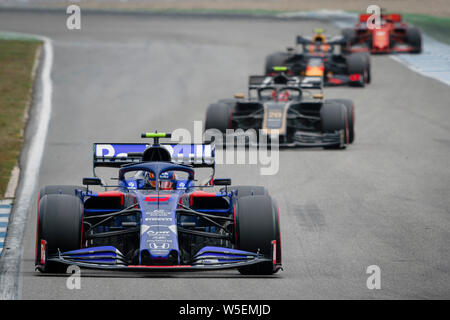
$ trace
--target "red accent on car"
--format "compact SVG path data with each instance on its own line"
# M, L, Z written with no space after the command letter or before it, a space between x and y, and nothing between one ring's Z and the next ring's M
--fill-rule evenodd
M371 15L372 14L361 14L359 17L359 19L360 23L364 23L367 22L367 21Z
M388 50L389 48L390 39L389 38L391 31L389 27L383 27L380 29L375 29L372 34L372 46L374 49L381 50Z
M129 265L128 268L190 268L193 266L191 265L150 265L152 266L146 265Z
M145 199L145 201L150 202L164 202L168 201L171 197L171 195L169 194L165 195L151 194L153 195L148 195Z
M401 22L402 20L402 15L400 14L388 14L386 15L381 15L381 18L387 20L389 20L395 23L396 22Z
M361 75L359 74L350 74L349 79L351 81L361 81Z
M329 83L336 84L340 84L344 83L339 79L335 78L329 78L328 81Z
M289 101L290 97L290 95L288 91L286 91L280 94L279 95L279 101Z
M41 265L45 265L46 261L46 253L45 255L46 249L46 242L45 240L41 240L40 243L40 263Z
M193 203L193 198L196 197L216 197L216 193L213 192L213 193L202 191L195 191L190 194L190 204L192 207Z
M276 265L277 263L277 257L276 259L277 253L276 249L277 245L277 241L276 240L272 240L272 251L273 261L273 265Z
M102 192L98 193L98 197L120 197L121 199L121 205L125 204L124 203L124 194L122 192L116 191L105 191L107 192Z
M234 110L230 109L230 114L229 118L228 129L232 129L232 125L233 111Z

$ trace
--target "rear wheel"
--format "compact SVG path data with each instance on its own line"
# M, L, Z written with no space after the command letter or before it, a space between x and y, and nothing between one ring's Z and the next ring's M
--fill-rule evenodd
M345 106L339 103L331 101L325 101L320 111L322 130L323 133L334 133L337 131L344 131L344 143L347 144L349 143L349 133L347 117L347 111ZM334 145L336 146L325 147L326 149L331 148L341 148L341 145Z
M280 66L284 66L287 59L288 59L289 55L288 53L284 52L277 52L268 56L267 56L265 64L265 74L269 74L273 72L273 67Z
M422 42L420 30L419 30L416 28L409 28L407 31L407 40L409 44L413 47L412 53L421 53L422 49Z
M358 74L363 77L363 79L360 83L361 86L364 86L368 78L368 67L365 56L362 54L355 53L350 55L347 58L347 68L348 74Z
M353 143L355 135L354 128L355 119L355 115L354 104L352 100L348 99L333 99L331 100L327 100L335 103L344 105L345 109L346 107L347 115L348 136L349 143Z
M278 209L270 196L264 195L259 195L255 196L247 196L238 199L238 204L236 217L237 227L236 225L237 233L238 249L251 252L258 252L271 259L273 258L272 254L275 253L276 257L276 264L271 261L243 267L238 269L241 274L250 275L270 275L277 271L276 265L277 265L281 265L281 244L279 224ZM273 252L273 245L272 241L276 241L275 252Z
M222 103L215 103L208 106L205 123L205 130L212 129L216 129L223 133L226 133L226 129L231 128L231 107L226 104Z
M65 272L66 266L62 264L47 261L43 266L40 262L41 254L41 240L46 240L46 251L47 255L58 253L58 248L61 252L80 249L82 245L82 234L83 204L80 198L71 195L63 194L47 194L40 199L38 211L37 239L36 248L36 264L41 272Z

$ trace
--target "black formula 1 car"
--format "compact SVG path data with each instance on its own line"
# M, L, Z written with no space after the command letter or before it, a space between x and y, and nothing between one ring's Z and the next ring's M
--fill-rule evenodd
M208 106L206 114L205 129L206 133L211 132L210 136L217 140L219 132L228 136L249 136L248 131L256 131L258 140L245 141L245 145L253 144L260 145L262 141L272 141L274 134L278 139L279 147L309 147L342 148L353 142L355 135L354 131L355 113L353 101L346 99L333 99L323 100L321 77L308 77L288 76L286 73L288 69L282 66L273 68L277 73L272 76L250 76L248 98L244 99L244 95L235 95L235 99L223 99Z
M321 77L325 86L335 86L346 85L363 87L367 84L371 82L371 67L369 54L365 53L360 53L346 54L342 53L342 48L346 48L347 44L345 37L337 37L328 41L323 33L323 30L318 29L312 38L308 38L300 36L297 37L297 45L301 45L300 48L288 48L288 52L277 52L268 56L265 65L265 74L269 75L273 74L273 68L277 66L287 66L292 75L298 75L310 77ZM337 53L337 48L341 49Z
M359 23L356 24L354 28L344 29L342 33L347 43L346 51L353 52L388 53L421 53L422 49L422 38L420 30L403 22L401 14L381 14L379 27L368 28L367 22L371 15L367 14L361 14L359 18Z
M155 138L154 144L138 143L124 144L94 143L94 177L96 167L118 168L117 186L105 186L98 177L82 179L85 186L46 186L41 189L39 196L37 225L36 268L43 272L64 272L68 265L98 269L130 271L192 271L236 268L243 274L263 275L276 273L281 267L281 248L279 214L276 202L264 187L252 186L230 186L232 179L214 179L214 144L160 144L158 139L171 136L163 133L145 133L143 137ZM210 168L212 173L203 183L199 183L194 168ZM92 185L102 187L103 191L93 192ZM214 190L213 186L221 186L220 190Z

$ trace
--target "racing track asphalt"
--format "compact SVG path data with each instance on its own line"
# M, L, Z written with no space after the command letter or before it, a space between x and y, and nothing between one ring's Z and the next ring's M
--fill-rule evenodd
M356 105L356 143L343 151L305 150L288 150L280 153L280 172L274 176L260 176L257 166L219 166L217 177L230 176L235 184L266 185L280 204L284 271L272 277L242 277L234 270L203 273L137 274L103 272L82 270L81 290L67 290L65 276L42 275L34 272L34 256L36 213L33 207L29 214L20 275L20 297L28 299L100 299L107 298L190 299L411 298L450 298L450 199L450 115L448 86L417 74L386 56L377 56L372 59L373 83L365 88L326 88L325 97L353 98ZM169 131L178 128L193 129L193 120L203 120L207 104L245 90L248 74L261 74L265 55L293 44L296 33L310 33L314 27L323 27L331 33L337 33L332 25L311 21L290 21L93 14L82 15L82 31L70 31L65 29L65 14L0 11L0 30L41 34L54 40L53 109L39 181L40 186L48 184L79 184L82 177L91 175L91 143L96 142L118 142L139 141L139 132L152 129ZM368 290L366 268L375 264L381 268L381 290Z

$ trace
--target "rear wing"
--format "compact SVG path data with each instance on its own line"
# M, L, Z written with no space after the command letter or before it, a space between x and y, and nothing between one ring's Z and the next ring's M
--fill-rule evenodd
M400 14L381 14L381 19L388 20L397 23L402 21L402 15ZM368 20L372 15L373 14L360 14L359 18L359 22L362 23L366 23Z
M280 72L274 75L268 75L264 76L254 75L249 76L249 80L248 85L249 89L257 89L267 87L272 87L277 85L301 88L301 77L295 76L291 76L277 70L274 70L274 72Z
M103 167L118 168L130 164L142 162L142 153L148 148L152 146L151 144L141 143L93 143L93 167ZM171 156L173 162L179 164L188 165L194 167L215 167L215 144L167 144L158 144L158 146L166 149Z
M290 76L283 74L285 73L280 73L274 76L268 76L250 75L248 84L249 90L253 90L262 88L267 87L271 87L275 85L282 85L288 87L293 87L303 89L322 89L323 85L323 81L321 77ZM286 66L284 70L288 70ZM275 72L279 72L278 70L274 70ZM281 67L275 67L276 69Z
M301 84L301 88L306 89L306 88L311 89L315 89L322 90L323 84L323 79L320 77L312 77L306 76L302 78Z

